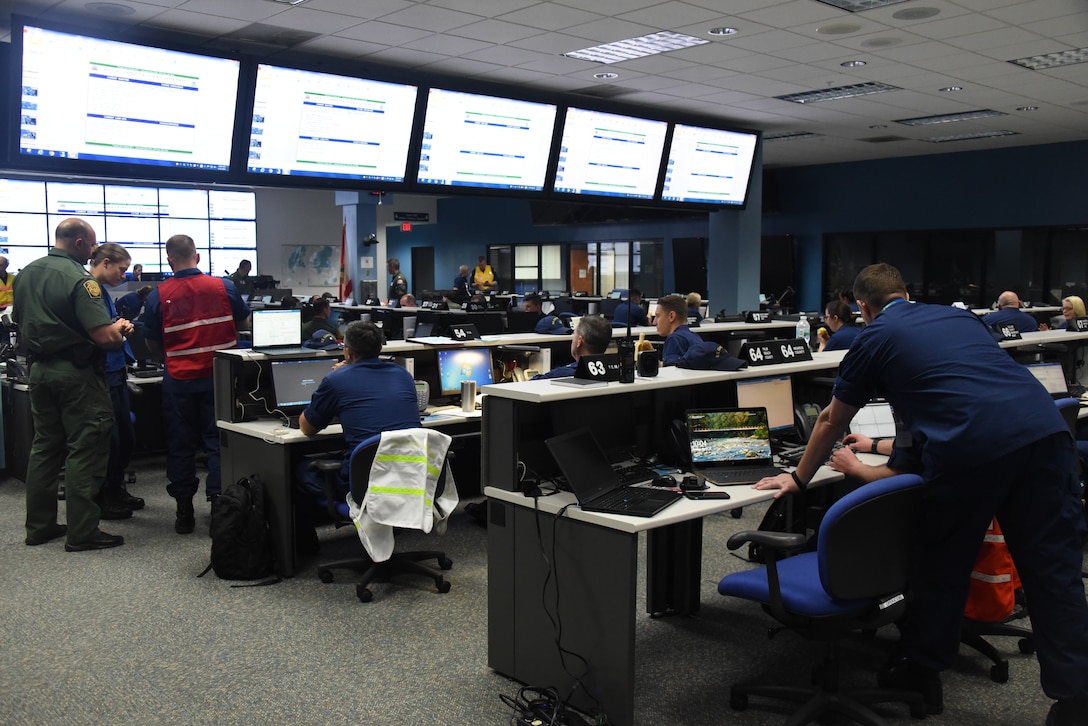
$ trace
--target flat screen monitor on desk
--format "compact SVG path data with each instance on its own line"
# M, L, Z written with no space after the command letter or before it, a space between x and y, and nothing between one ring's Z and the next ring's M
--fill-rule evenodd
M299 413L306 408L318 386L338 361L336 357L301 360L271 361L271 367L275 403L275 407L289 415Z
M281 309L279 310L254 310L251 315L252 335L252 345L253 349L272 350L278 347L300 346L301 342L301 309Z
M1028 369L1047 390L1053 396L1059 396L1063 397L1069 395L1069 390L1061 363L1053 362L1051 363L1035 363L1026 365Z
M475 381L477 387L494 383L490 348L467 348L466 349L438 350L438 367L442 396L460 395L462 381Z
M739 380L737 384L737 394L738 406L742 408L762 407L767 409L768 423L771 432L780 434L794 427L794 406L791 379L789 375Z

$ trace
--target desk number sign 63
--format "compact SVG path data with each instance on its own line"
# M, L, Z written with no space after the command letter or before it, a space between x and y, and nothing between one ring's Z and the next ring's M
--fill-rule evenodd
M741 357L753 366L765 365L799 361L812 361L811 351L803 339L798 338L791 340L775 340L745 343L741 352Z

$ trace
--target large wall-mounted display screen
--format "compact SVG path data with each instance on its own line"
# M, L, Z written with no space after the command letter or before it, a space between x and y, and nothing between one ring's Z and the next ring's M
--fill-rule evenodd
M76 216L83 218L95 229L98 243L114 242L123 245L131 255L133 264L143 264L144 272L152 276L170 274L164 242L176 233L192 237L201 256L199 267L206 273L222 276L235 271L241 259L249 259L257 271L255 197L254 192L127 185L44 181L0 178L0 254L9 259L9 269L16 273L28 263L47 254L57 225L67 217Z
M417 181L422 184L460 186L513 190L539 191L543 190L556 113L556 105L430 88L424 126Z
M676 124L669 149L666 173L662 194L662 201L694 202L744 206L758 138L756 134Z
M400 182L404 180L418 87L260 64L258 68L249 139L247 170L252 173Z
M27 25L22 30L19 130L19 155L175 167L183 169L227 171L230 164L239 72L237 60L174 51L54 31Z
M567 110L553 190L562 193L582 194L652 199L656 189L667 126L666 122L606 113L571 107Z

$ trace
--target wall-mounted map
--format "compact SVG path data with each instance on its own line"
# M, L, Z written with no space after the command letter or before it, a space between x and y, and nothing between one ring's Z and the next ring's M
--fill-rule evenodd
M320 287L337 288L339 284L339 260L340 250L338 245L298 245L298 246L282 246L282 274L279 286L287 288Z

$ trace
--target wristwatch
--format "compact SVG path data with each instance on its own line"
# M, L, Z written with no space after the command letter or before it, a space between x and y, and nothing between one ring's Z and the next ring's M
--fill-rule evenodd
M878 454L878 447L879 439L873 439L871 444L870 451L871 454Z

